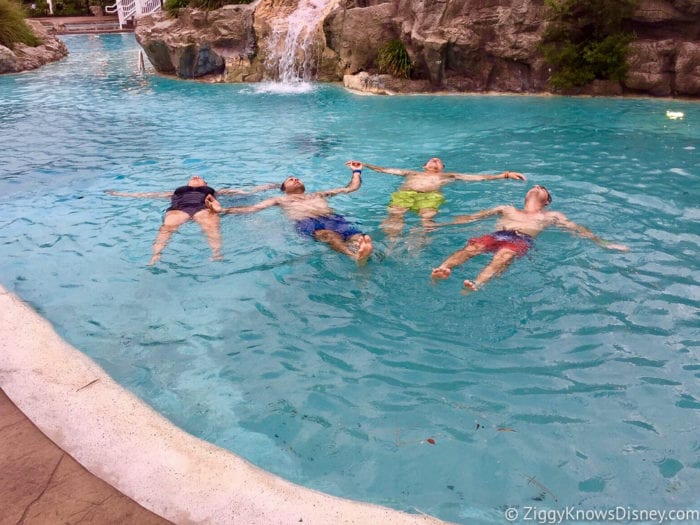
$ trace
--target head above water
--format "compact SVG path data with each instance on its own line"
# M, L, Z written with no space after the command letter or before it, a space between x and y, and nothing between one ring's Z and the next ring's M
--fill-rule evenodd
M444 164L440 158L435 157L430 159L429 159L423 167L426 171L435 172L440 172L444 170Z
M535 202L539 202L542 208L548 206L552 201L551 195L545 186L539 185L535 185L528 191L525 197L525 203L527 204L529 200L534 200Z
M305 187L301 180L295 177L289 177L281 184L280 189L281 191L287 194L300 194L305 192Z
M207 182L200 176L192 176L189 180L187 185L191 187L202 187L207 186Z

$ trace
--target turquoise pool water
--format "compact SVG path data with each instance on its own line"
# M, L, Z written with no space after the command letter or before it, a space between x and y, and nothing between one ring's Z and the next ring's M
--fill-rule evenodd
M37 72L0 77L0 273L2 284L33 304L67 340L90 355L116 379L183 428L291 480L327 492L465 523L503 523L504 508L697 508L700 479L700 320L700 105L683 101L497 97L361 97L334 86L319 86L305 93L285 94L261 86L197 84L136 73L138 48L131 35L66 36L70 57ZM213 263L197 226L189 223L173 238L156 269L145 267L167 201L124 199L105 195L105 191L169 191L199 173L216 189L280 181L291 173L302 178L310 190L346 185L349 174L343 161L352 158L387 166L417 168L437 154L451 171L496 172L507 169L525 172L529 182L454 183L446 188L440 219L505 203L520 204L527 188L544 183L554 195L553 207L606 238L629 244L630 253L608 252L585 240L554 229L542 234L532 252L477 294L461 295L461 279L474 277L487 258L472 260L447 281L431 285L428 272L470 236L491 231L491 220L435 231L423 249L404 242L389 254L379 226L399 177L368 172L360 191L333 199L332 205L373 235L378 252L364 268L296 234L279 210L222 218L225 261ZM256 197L222 199L225 206L256 202ZM666 110L685 112L684 120L668 120Z

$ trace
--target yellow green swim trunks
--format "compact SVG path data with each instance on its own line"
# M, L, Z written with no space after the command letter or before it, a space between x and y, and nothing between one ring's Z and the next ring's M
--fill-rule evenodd
M417 213L423 209L432 209L436 210L442 205L445 200L444 196L438 192L419 192L411 190L403 190L392 193L389 205L408 209Z

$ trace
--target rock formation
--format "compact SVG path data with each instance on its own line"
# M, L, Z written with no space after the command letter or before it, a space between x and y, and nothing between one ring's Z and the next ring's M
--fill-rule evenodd
M370 86L373 91L492 91L526 93L546 91L550 71L538 47L546 24L545 0L340 0L328 0L324 14L315 75L321 81L353 81L351 76L361 72L377 74L377 50L391 39L401 39L415 64L413 81L401 81L383 76L372 79L365 75L354 84ZM217 79L234 82L257 81L271 75L264 65L274 18L293 12L299 0L259 0L255 4L230 6L208 13L187 9L181 9L179 19L170 19L163 13L140 19L136 29L137 37L157 71L188 78L216 75ZM695 0L641 0L632 22L637 39L630 45L628 78L624 83L598 81L577 92L592 94L613 94L634 93L667 96L700 96L700 3Z
M14 44L11 49L4 46L0 45L0 73L15 73L37 68L45 64L59 60L68 55L68 51L64 43L49 32L40 22L30 19L25 21L30 27L36 36L42 40L42 44L36 47L31 47L21 43Z

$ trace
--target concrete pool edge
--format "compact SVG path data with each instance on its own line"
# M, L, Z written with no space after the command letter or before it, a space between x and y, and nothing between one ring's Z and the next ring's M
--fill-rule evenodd
M300 522L316 524L357 523L409 524L444 523L430 516L405 513L376 505L338 498L294 484L258 468L232 453L201 440L181 430L111 379L96 363L61 339L48 322L18 297L0 285L0 386L25 415L49 438L91 472L147 509L175 523L233 523L260 524Z

